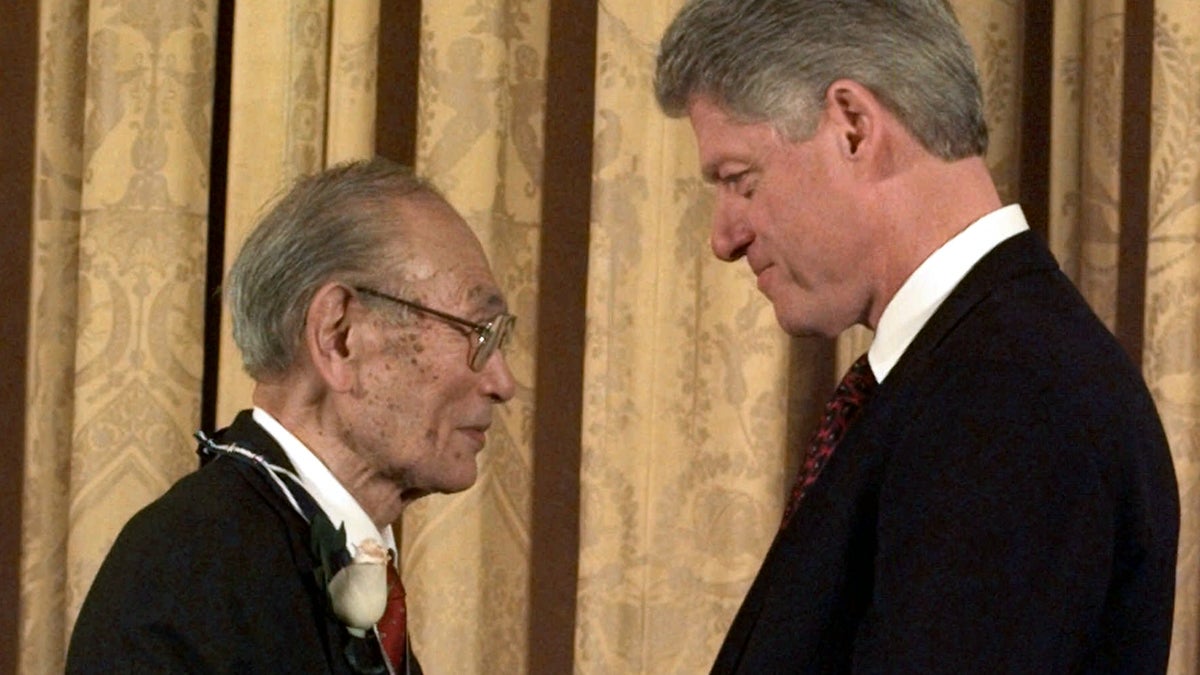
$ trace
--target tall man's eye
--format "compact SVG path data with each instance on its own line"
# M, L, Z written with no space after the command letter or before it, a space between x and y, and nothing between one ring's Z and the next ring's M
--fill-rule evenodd
M721 177L720 182L726 187L743 198L749 198L753 195L756 182L752 179L750 170L746 169Z
M730 173L719 177L720 184L732 188L736 188L741 179L746 175L747 171L746 170Z
M740 171L726 176L721 182L728 186L735 193L740 197L748 199L754 195L754 190L757 182L750 174L750 169L745 169L745 171Z

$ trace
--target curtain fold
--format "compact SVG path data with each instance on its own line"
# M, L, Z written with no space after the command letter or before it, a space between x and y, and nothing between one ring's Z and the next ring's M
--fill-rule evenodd
M1120 234L1120 156L1124 9L1121 0L1095 0L1084 4L1081 29L1083 42L1078 64L1067 63L1063 75L1067 77L1060 90L1064 95L1081 99L1079 124L1081 144L1079 159L1078 228L1068 247L1068 258L1077 261L1077 277L1073 279L1104 323L1112 330L1116 328L1118 243ZM1069 77L1073 66L1078 79Z
M1048 150L1054 161L1049 176L1049 221L1047 225L1047 243L1067 276L1078 286L1082 277L1081 251L1079 246L1082 214L1081 199L1084 173L1081 160L1084 152L1083 126L1084 118L1084 103L1082 94L1083 58L1085 28L1084 15L1085 3L1055 2L1054 7L1054 53L1051 103L1051 146Z
M328 0L280 0L270 3L236 2L231 86L223 269L228 269L257 219L294 179L324 169L326 144L333 135L326 130L330 46L329 41L331 14ZM237 412L250 406L253 383L243 371L227 315L223 311L220 335L216 417L217 427L230 423Z
M331 16L329 63L328 128L324 160L327 166L350 160L368 158L375 154L376 90L380 11L380 0L341 0L331 4Z
M580 673L699 672L706 670L777 526L784 492L788 343L776 325L771 307L757 292L745 267L719 264L709 252L706 226L712 198L700 179L692 134L686 122L653 114L653 62L658 38L681 2L647 3L630 0L603 1L598 22L593 204L587 304L588 325L583 394L580 557L575 668Z
M73 400L79 224L86 66L87 12L84 2L43 2L40 9L40 52L36 176L32 230L31 291L29 326L22 537L20 640L19 670L31 673L61 671L69 626L64 576L56 571L68 569L66 542L69 513L70 459Z
M127 517L195 465L190 456L160 449L185 447L198 419L200 377L204 351L201 337L207 204L207 165L210 136L211 78L214 16L198 1L143 14L120 7L91 7L88 31L89 50L80 221L70 489L71 505L67 549L78 564L68 567L68 612L76 611L102 557Z
M29 407L26 492L22 668L34 673L59 671L70 626L98 566L116 534L130 516L195 464L190 454L181 452L197 422L203 353L202 328L215 11L210 3L199 1L141 7L110 3L44 2L40 116L35 204Z
M1160 411L1174 458L1181 496L1181 531L1177 572L1176 607L1170 673L1200 673L1197 657L1200 652L1200 559L1200 502L1196 501L1200 481L1200 164L1196 161L1200 143L1200 5L1186 0L1155 0L1153 103L1150 173L1150 205L1147 260L1145 341L1143 360L1145 374Z
M216 35L217 0L40 0L41 46L30 312L21 577L20 673L60 672L74 616L112 537L130 515L196 464L189 436L198 423L205 350L218 349L216 423L222 426L250 402L251 387L225 325L218 345L204 345L205 256L210 215L223 234L226 267L259 214L295 177L375 152L377 90L398 84L378 81L381 0L287 0L237 3L232 37ZM835 341L786 338L744 265L719 263L708 248L711 192L701 183L690 126L659 114L651 90L657 39L684 0L600 0L596 15L590 245L574 253L588 260L580 448L575 622L556 629L573 636L576 673L705 673L773 535L804 442L833 383L870 341L870 331L855 329ZM496 415L476 486L463 494L423 498L404 515L403 555L416 648L429 673L527 672L540 638L530 634L529 610L535 461L561 448L533 447L534 420L562 414L551 402L534 409L537 342L547 340L536 315L541 290L562 280L542 277L542 200L561 183L544 172L545 130L565 92L546 92L550 8L533 0L426 0L422 8L418 87L417 170L433 180L479 235L519 325L508 358L518 384L517 396ZM1128 42L1126 0L1054 2L1052 63L1024 63L1027 14L1012 0L951 0L979 62L992 140L987 162L1005 201L1020 200L1024 77L1040 67L1051 71L1050 144L1042 150L1048 173L1050 247L1107 325L1115 329L1122 285L1122 187L1128 187L1130 154L1121 147ZM1192 0L1155 0L1152 103L1148 165L1149 187L1142 365L1171 442L1183 505L1171 674L1200 673L1200 524L1195 496L1200 480L1200 164L1200 7ZM208 214L213 98L229 96L225 213ZM217 41L233 40L230 92L213 91Z
M494 2L423 2L416 169L434 182L467 221L484 246L500 286L518 320L515 338L506 356L518 386L515 397L495 413L475 487L460 495L436 495L420 500L404 512L404 559L416 650L429 672L525 672L529 645L527 602L529 595L534 364L543 152L543 124L549 12L548 4L524 0L498 0Z
M1003 202L1010 203L1018 199L1022 85L1022 4L1003 0L951 0L951 4L976 57L984 101L984 114L988 125L989 145L986 162Z

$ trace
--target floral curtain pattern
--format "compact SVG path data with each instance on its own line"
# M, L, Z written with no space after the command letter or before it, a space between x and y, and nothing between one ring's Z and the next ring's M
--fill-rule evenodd
M64 641L69 627L64 574L45 574L43 570L67 570L66 542L68 529L74 368L79 254L79 228L84 96L82 72L86 69L87 16L78 3L42 3L40 23L44 37L51 30L65 38L51 43L43 37L40 55L41 84L38 105L38 191L34 196L35 220L32 226L31 302L29 324L28 389L23 507L21 611L21 671L30 672L35 664L45 664L48 672L61 669Z
M1200 142L1200 5L1186 0L1157 0L1154 33L1153 100L1156 119L1152 120L1149 247L1147 257L1145 343L1142 368L1158 405L1173 453L1181 497L1181 531L1177 574L1176 607L1170 672L1183 674L1200 672L1196 654L1200 653L1200 468L1200 163L1196 160Z
M515 397L495 413L476 486L462 495L434 495L416 502L405 514L403 556L415 648L428 672L525 672L529 639L526 603L529 593L534 354L537 331L538 248L542 177L543 119L549 10L546 3L533 0L473 0L423 4L416 169L433 180L480 238L512 312L519 317L514 340L506 355L518 387Z
M181 452L197 422L203 349L202 327L215 8L202 0L144 7L142 3L91 3L55 0L41 3L41 73L32 284L22 577L22 672L61 672L63 651L73 618L104 554L127 518L193 466L192 458Z
M369 40L372 28L368 11L355 23L364 35L346 38L343 32L333 48L328 44L331 20L330 3L320 0L287 0L274 3L237 3L233 41L225 227L224 269L228 269L259 214L296 178L324 168L327 139L339 138L339 132L326 130L326 103L331 80L343 82L354 78L330 77L329 53L346 53L340 45ZM216 422L220 427L231 422L237 411L249 407L252 383L242 370L228 320L222 320ZM350 106L343 104L334 110L349 112Z
M575 667L581 673L640 672L704 672L719 645L724 624L736 609L777 526L784 490L788 344L743 267L722 265L708 251L706 223L711 199L701 180L689 125L657 115L651 87L657 39L681 2L660 2L649 12L645 2L614 0L601 3L598 30L593 192L582 449L580 558Z
M709 193L700 181L690 127L657 113L651 89L656 41L683 0L600 0L579 5L597 18L590 246L577 254L588 258L575 621L574 669L581 673L686 673L706 671L773 535L801 443L830 387L871 338L859 329L834 342L787 339L743 267L716 262L708 248ZM203 310L218 0L41 0L37 154L24 485L20 673L59 672L74 615L112 538L130 514L195 465L188 438L198 423L204 344ZM534 408L539 287L557 282L539 273L542 198L557 182L543 172L544 128L556 92L546 92L550 9L537 0L441 0L422 3L416 167L439 186L477 232L520 323L510 358L519 391L495 421L475 489L419 501L405 514L402 535L414 641L428 672L525 672L539 638L529 634L532 466L547 448L532 448L534 418L557 411ZM234 19L223 255L228 263L261 210L293 177L374 152L375 113L376 71L381 0L238 2ZM1172 673L1200 673L1198 447L1200 436L1200 164L1200 7L1189 0L1155 0L1143 363L1174 452L1183 506ZM1121 135L1126 3L1121 0L1054 2L1052 81L1048 240L1063 266L1110 328L1116 324L1121 232ZM979 60L991 133L988 164L1006 201L1019 198L1024 4L1016 0L952 1ZM217 424L249 404L250 384L223 327L217 387Z

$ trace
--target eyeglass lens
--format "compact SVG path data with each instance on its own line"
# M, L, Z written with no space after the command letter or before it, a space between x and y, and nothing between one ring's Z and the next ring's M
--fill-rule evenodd
M507 337L515 321L515 317L506 314L498 317L490 324L487 331L483 335L474 352L471 356L470 366L473 371L481 371L492 354L507 341Z

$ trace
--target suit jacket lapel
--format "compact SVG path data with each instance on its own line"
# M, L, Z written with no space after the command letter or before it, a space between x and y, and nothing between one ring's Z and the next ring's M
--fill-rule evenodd
M341 672L347 668L355 672L381 673L385 670L378 644L373 638L353 638L327 608L324 589L318 585L314 571L319 562L311 550L311 537L309 527L262 468L247 459L207 455L202 455L202 464L207 464L217 458L238 463L238 469L248 481L279 514L291 532L293 558L297 563L297 570L310 590L318 616L314 617L319 625L323 625L326 656L334 672ZM295 469L276 440L254 420L250 410L240 411L230 426L215 433L212 439L214 443L222 445L236 445L244 450L260 456L269 463L290 471ZM300 485L292 485L289 478L289 488L304 510L320 508ZM410 672L421 673L418 666Z

